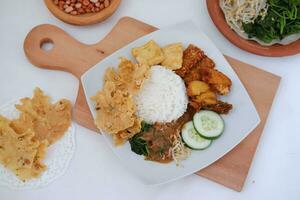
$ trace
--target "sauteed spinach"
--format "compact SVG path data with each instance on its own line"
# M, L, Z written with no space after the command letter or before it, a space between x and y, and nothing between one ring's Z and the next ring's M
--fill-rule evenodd
M148 156L149 152L146 141L140 137L142 136L144 132L146 132L150 129L152 125L147 123L143 121L141 124L141 132L132 137L129 141L129 142L131 146L131 150L137 154L140 155Z
M248 34L250 38L255 37L261 40L266 43L270 43L275 39L282 39L287 36L300 32L300 0L268 0L269 7L266 15L264 18L260 17L257 18L254 23L243 23L243 27L244 31Z

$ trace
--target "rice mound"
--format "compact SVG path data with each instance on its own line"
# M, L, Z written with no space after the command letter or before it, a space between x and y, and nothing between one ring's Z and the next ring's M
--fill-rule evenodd
M151 67L150 71L151 75L145 82L141 90L136 94L134 98L137 108L137 115L145 121L149 123L162 122L160 123L170 122L176 120L184 114L187 108L188 98L186 92L186 88L183 80L176 74L172 71L161 66L157 65Z

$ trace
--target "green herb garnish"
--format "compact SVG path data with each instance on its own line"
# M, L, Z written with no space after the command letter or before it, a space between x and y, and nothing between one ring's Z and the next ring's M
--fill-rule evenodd
M249 38L255 37L262 41L266 43L271 43L275 38L280 40L287 36L298 33L300 32L300 0L268 0L269 7L266 15L264 18L260 17L257 18L254 23L243 23L243 28L245 32L249 35Z

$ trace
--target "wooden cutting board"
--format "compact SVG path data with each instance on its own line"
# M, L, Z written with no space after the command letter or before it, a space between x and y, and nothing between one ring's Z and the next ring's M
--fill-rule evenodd
M92 45L87 45L79 42L73 38L61 29L55 26L47 24L40 25L32 29L28 34L24 42L24 50L27 57L31 63L41 68L67 71L71 73L80 80L80 76L91 67L113 52L140 37L156 30L157 28L128 17L124 17L119 21L108 35L102 40L96 44ZM280 81L280 77L264 71L226 56L226 58L234 69L245 86L253 101L261 118L261 123L253 132L236 147L223 157L208 167L196 173L237 191L241 191L249 170L259 139L261 135L277 89ZM80 85L77 98L73 112L73 118L79 124L87 128L97 131L94 125L92 117L86 102L81 83ZM48 51L42 49L43 43L53 43L53 48Z

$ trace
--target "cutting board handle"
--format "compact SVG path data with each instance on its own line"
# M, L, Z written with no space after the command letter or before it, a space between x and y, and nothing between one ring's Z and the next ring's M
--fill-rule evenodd
M79 42L72 37L61 29L55 26L48 24L45 24L34 27L28 34L24 42L24 50L27 57L32 64L37 66L41 68L66 71L71 73L78 78L86 71L92 66L90 65L97 63L102 56L105 57L103 51L97 49L95 45L87 45ZM45 50L41 47L46 43L50 43L54 46L49 50Z
M64 71L69 72L76 76L79 79L83 73L103 59L123 46L136 39L150 32L157 30L156 28L149 25L146 25L136 20L129 17L122 17L107 36L97 43L92 45L84 44L78 41L61 29L53 25L47 24L38 25L31 30L26 37L24 43L24 51L27 57L32 64L38 67L47 69ZM41 47L46 43L53 43L53 48L47 51Z
M29 61L34 65L41 68L55 70L60 70L72 73L75 76L80 80L81 75L100 61L123 46L136 39L152 31L156 30L156 28L138 21L129 17L122 17L113 28L109 34L96 44L90 45L84 44L78 41L61 29L53 25L48 24L44 24L37 26L30 31L26 37L24 43L24 51ZM81 125L95 131L98 131L94 124L93 119L86 101L82 85L80 81L78 94L73 111L73 119ZM44 43L53 43L53 48L47 51L42 48Z

